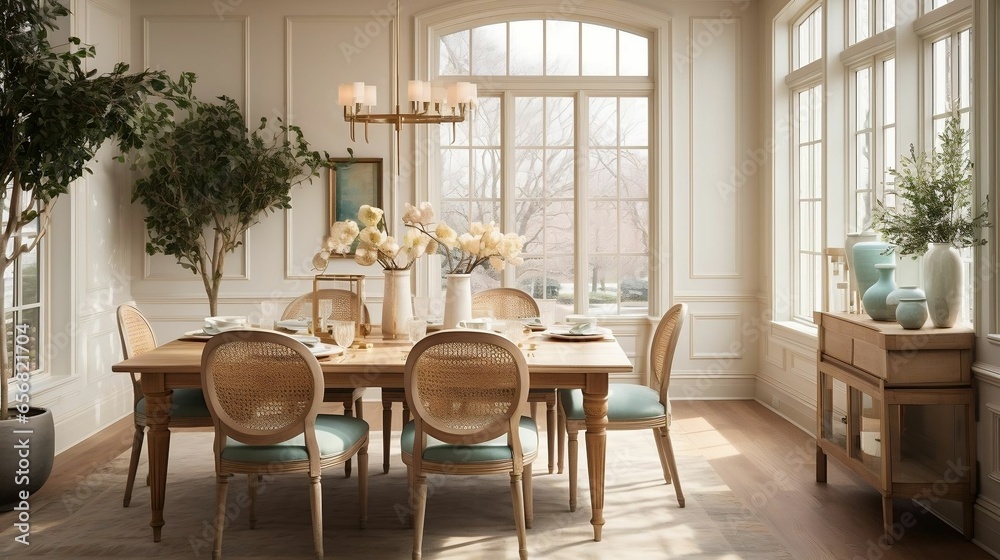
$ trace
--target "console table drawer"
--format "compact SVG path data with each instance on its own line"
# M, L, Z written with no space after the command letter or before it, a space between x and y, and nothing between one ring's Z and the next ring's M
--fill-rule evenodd
M816 315L820 325L820 349L821 353L884 380L889 386L933 386L968 385L971 381L971 361L974 332L968 328L906 330L894 323L871 320L865 316L822 313Z

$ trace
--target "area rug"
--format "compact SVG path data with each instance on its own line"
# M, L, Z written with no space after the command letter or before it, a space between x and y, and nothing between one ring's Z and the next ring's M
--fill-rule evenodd
M582 440L581 445L579 507L575 513L568 510L568 475L548 474L544 450L534 465L534 527L527 532L530 557L558 559L791 559L782 545L734 495L681 432L674 435L678 466L687 506L679 509L671 486L664 484L651 432L609 432L603 540L594 543ZM129 509L121 506L128 461L127 452L102 467L66 494L32 513L29 546L16 542L17 528L6 525L0 536L0 558L94 559L99 558L211 558L214 481L211 432L188 432L172 436L162 542L154 544L149 523L149 491L139 475ZM326 558L405 559L411 556L412 532L400 519L407 503L406 475L397 447L393 447L390 473L383 475L380 433L371 433L368 528L358 528L357 474L346 480L342 468L326 469L322 480L324 540ZM512 515L508 476L431 476L423 551L426 559L517 558L517 542ZM256 529L248 529L245 476L232 479L229 492L232 520L224 534L224 558L309 558L312 554L307 476L283 474L267 480L258 497ZM146 471L144 451L140 474Z

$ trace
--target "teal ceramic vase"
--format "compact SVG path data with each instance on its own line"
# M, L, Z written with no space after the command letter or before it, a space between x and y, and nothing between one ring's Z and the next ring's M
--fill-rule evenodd
M854 276L857 281L857 292L862 298L866 292L878 279L878 273L875 268L875 264L895 264L895 252L886 253L890 247L889 243L881 242L861 242L854 245L852 249L854 270Z
M864 294L862 300L866 312L872 319L880 321L895 321L895 314L888 309L886 301L890 293L897 289L894 278L896 264L881 263L874 266L878 274L878 279Z
M916 286L900 286L889 294L886 299L886 305L890 312L895 313L895 312L900 301L904 298L926 298L925 294L923 290Z
M905 329L921 329L926 322L929 314L925 297L901 298L896 309L896 322Z

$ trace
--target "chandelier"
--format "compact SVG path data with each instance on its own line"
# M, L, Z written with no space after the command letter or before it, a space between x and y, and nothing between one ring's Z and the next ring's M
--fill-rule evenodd
M417 80L409 80L407 89L409 105L408 112L401 112L398 97L399 69L398 62L399 34L399 0L395 7L394 34L394 49L391 62L392 66L391 106L395 108L393 113L378 113L372 112L377 103L376 85L368 85L363 82L353 82L341 84L338 90L338 102L343 107L344 119L351 124L350 138L356 142L355 129L357 123L363 123L365 143L369 142L368 127L370 123L391 124L398 135L404 124L430 124L453 123L453 139L455 124L465 120L467 112L471 110L477 102L478 89L476 84L464 81L443 85Z

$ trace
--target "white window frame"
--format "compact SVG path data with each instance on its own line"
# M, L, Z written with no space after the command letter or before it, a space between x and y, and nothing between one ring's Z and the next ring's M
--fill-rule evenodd
M479 95L577 95L577 112L586 106L579 103L589 95L610 96L648 96L650 120L649 150L650 170L649 204L650 208L650 266L648 314L658 318L669 301L671 263L652 260L669 246L669 221L661 223L652 216L670 216L668 191L669 135L660 132L668 129L669 61L658 55L663 37L669 37L670 21L663 14L612 0L596 5L580 4L571 16L573 20L607 26L649 38L650 68L649 76L582 76L496 76L479 82ZM547 0L528 6L504 7L486 11L473 2L428 11L416 16L417 76L426 79L436 75L437 49L440 37L461 30L503 21L551 18L563 4L558 0ZM437 185L436 168L421 157L416 160L415 200L439 201L429 185ZM577 308L587 299L586 280L581 274L587 254L586 240L577 229L575 251L576 259L575 294ZM437 289L440 275L437 257L417 265L417 294L424 294ZM425 153L429 156L437 152L437 131L418 131L418 145L426 146ZM513 200L501 196L501 217L513 215ZM586 223L585 206L577 204L576 221L577 225ZM627 315L608 316L611 321L636 322L640 317ZM512 285L515 272L504 270L501 285ZM576 130L578 148L587 139L586 130ZM578 189L582 188L585 170L576 169ZM505 182L503 189L514 188ZM504 142L512 149L512 142ZM584 200L578 190L579 200Z

